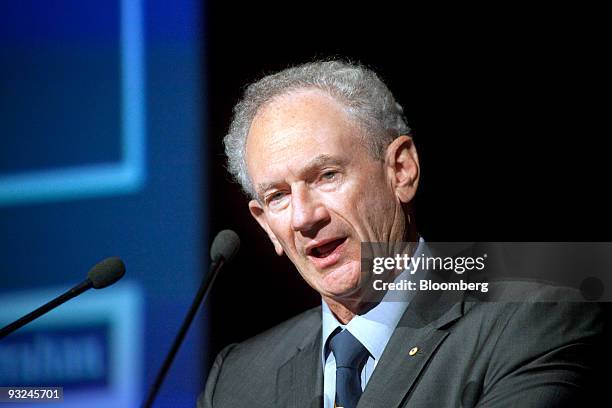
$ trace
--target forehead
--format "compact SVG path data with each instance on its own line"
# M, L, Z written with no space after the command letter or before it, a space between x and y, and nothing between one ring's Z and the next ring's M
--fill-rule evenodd
M274 165L286 166L291 162L295 166L322 154L330 155L349 154L351 146L354 148L358 141L361 130L356 122L339 102L332 97L318 90L304 90L279 97L260 109L252 123L247 139L246 152L247 167L252 178L257 178L263 167L267 170L273 169Z

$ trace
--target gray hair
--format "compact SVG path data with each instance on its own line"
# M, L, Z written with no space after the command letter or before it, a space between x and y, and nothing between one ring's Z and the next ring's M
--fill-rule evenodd
M253 197L257 197L247 170L246 159L246 140L253 120L260 109L279 97L303 89L317 89L327 93L343 105L348 113L366 129L364 142L375 159L382 159L387 146L397 137L410 132L403 113L403 109L396 101L389 89L375 73L361 65L337 60L312 62L290 68L265 77L247 87L242 100L234 107L232 120L228 133L224 139L225 151L228 161L228 170L246 193Z

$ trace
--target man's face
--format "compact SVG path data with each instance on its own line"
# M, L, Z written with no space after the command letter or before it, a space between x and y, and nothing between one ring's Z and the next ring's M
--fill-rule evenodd
M251 212L270 237L279 255L286 254L295 265L304 279L324 297L352 299L360 297L370 287L371 275L367 271L362 276L360 265L360 243L398 241L402 239L405 229L404 213L394 192L389 171L384 162L373 158L362 142L362 130L337 101L322 92L314 90L303 90L277 99L260 110L252 124L247 141L246 156L248 171L259 200L252 200L249 205Z

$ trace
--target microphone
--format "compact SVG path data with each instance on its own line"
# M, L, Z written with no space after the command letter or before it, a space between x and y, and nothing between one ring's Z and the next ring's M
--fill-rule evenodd
M142 406L144 408L150 408L152 405L177 352L195 316L200 305L208 293L219 272L226 263L232 260L238 251L240 246L240 240L238 235L232 230L221 230L215 237L211 246L210 254L211 260L209 271L205 280L203 280L174 341L161 367L153 384L150 389Z
M224 259L225 262L229 262L238 252L240 245L240 240L238 235L232 230L221 230L216 236L211 246L210 254L212 262L219 262L220 259Z
M63 294L59 296L42 306L12 323L0 329L0 340L23 326L48 312L69 300L92 288L101 289L111 285L123 277L125 273L125 266L122 260L117 257L111 257L100 262L90 269L86 279Z

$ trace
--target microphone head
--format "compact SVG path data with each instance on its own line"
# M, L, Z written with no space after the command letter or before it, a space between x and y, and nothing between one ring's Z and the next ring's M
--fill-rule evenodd
M228 262L234 257L238 251L240 246L240 239L235 231L229 229L220 231L215 237L211 246L210 256L212 261L219 261L222 257L226 263Z
M103 260L90 269L88 273L88 277L95 289L100 289L113 284L123 277L125 273L125 266L122 260L118 257L111 257Z

